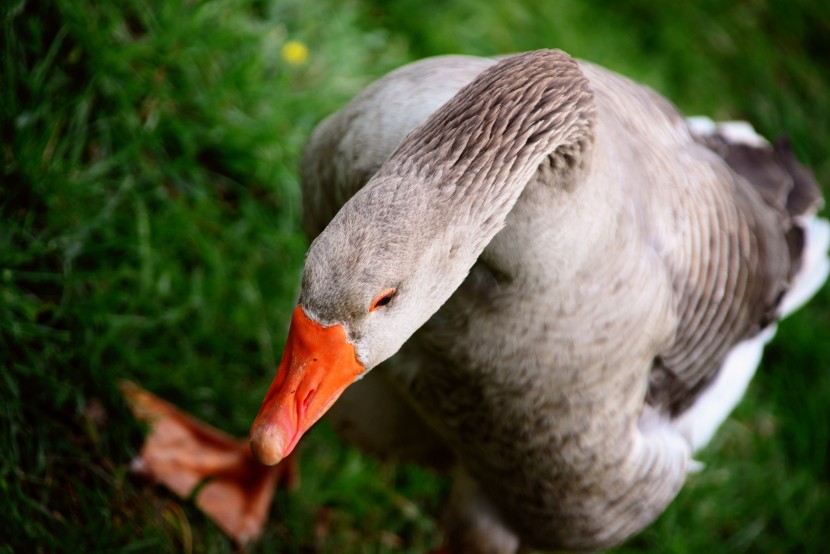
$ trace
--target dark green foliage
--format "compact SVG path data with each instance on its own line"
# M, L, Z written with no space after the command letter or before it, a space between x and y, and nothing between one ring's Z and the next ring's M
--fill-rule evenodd
M787 132L802 160L814 169L826 193L830 175L830 12L822 1L676 3L524 0L520 2L331 0L156 1L14 0L1 6L3 56L0 77L0 156L0 518L0 552L225 552L233 545L190 504L128 475L127 466L141 444L142 431L129 415L117 390L117 380L128 377L232 434L245 435L281 354L306 244L300 232L298 166L303 145L315 124L379 75L414 58L443 53L491 54L555 46L651 84L687 112L750 120L769 137ZM830 540L830 295L826 288L812 304L783 324L744 403L700 458L707 464L658 522L619 550L625 552L820 552ZM345 447L322 426L304 442L301 491L276 498L267 534L251 551L422 552L438 544L436 520L447 481L420 470L378 462ZM279 52L291 39L305 42L311 53L306 63L292 66Z

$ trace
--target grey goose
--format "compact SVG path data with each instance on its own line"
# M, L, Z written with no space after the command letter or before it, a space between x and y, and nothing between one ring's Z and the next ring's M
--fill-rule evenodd
M814 216L822 199L811 174L798 164L786 143L769 144L746 125L685 118L659 94L614 73L552 49L492 59L448 55L416 62L384 76L316 129L305 153L302 170L304 223L310 244L283 360L249 435L254 455L267 465L281 462L308 428L325 413L345 438L372 453L450 469L456 478L446 517L447 550L458 553L513 553L522 548L592 550L614 546L646 526L666 508L697 465L693 459L741 397L779 320L807 300L827 278L828 223Z

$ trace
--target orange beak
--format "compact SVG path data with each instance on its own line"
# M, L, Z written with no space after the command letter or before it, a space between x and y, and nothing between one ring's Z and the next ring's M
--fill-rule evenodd
M344 328L340 324L324 327L307 316L300 305L294 310L286 345L278 371L251 429L250 440L252 451L259 461L267 465L275 465L290 454L303 434L321 417L349 385L353 383L366 369L358 361L353 345L348 342Z

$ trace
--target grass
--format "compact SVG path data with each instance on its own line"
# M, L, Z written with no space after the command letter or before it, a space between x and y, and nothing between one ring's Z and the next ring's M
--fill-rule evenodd
M451 52L485 55L555 46L648 83L688 112L751 120L766 135L789 134L801 159L814 169L827 194L830 177L830 13L819 0L675 3L525 0L521 2L333 0L166 2L160 1L16 0L1 7L3 51L0 93L3 168L0 203L0 552L228 552L234 548L193 506L128 475L126 467L141 445L142 430L130 418L115 384L128 377L223 429L244 436L270 381L284 341L306 243L299 230L299 156L314 125L383 73L418 57ZM618 552L821 552L830 540L830 295L827 288L807 307L782 325L745 400L700 458L707 464L656 523ZM346 447L322 424L303 443L301 490L276 498L266 536L250 552L423 552L437 544L436 523L447 481L415 468L381 463ZM292 64L280 54L289 39L306 43L311 54L303 64Z

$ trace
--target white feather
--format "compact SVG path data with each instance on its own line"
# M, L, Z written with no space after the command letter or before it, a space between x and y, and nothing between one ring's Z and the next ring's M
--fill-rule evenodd
M761 148L769 146L769 142L755 131L751 124L743 121L730 121L726 122L717 122L716 129L719 134L723 136L726 141L732 143L740 143Z
M716 134L720 134L727 142L734 143L739 143L762 148L769 146L769 142L755 131L751 124L743 121L737 121L715 122L711 119L705 116L694 116L686 118L686 123L690 133L694 136L699 137L710 136Z
M806 303L822 286L830 273L830 258L828 258L828 249L830 249L830 222L824 219L813 216L809 216L799 221L805 230L805 242L802 266L794 278L792 287L782 300L779 310L780 317L788 315Z
M776 326L772 325L751 339L740 342L731 349L718 375L708 388L703 392L694 405L672 422L673 426L690 440L693 452L706 445L719 427L728 416L743 396L749 383L753 376L761 359L764 346L775 334Z

